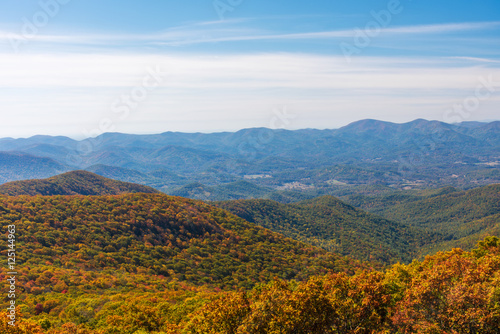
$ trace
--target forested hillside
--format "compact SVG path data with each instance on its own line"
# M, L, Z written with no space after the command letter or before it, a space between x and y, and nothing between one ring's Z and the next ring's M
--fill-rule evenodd
M489 238L482 242L476 250L468 253L458 249L428 257L422 262L415 261L408 265L395 265L384 273L378 272L363 272L353 276L335 274L312 278L305 282L297 284L278 280L248 292L227 293L207 304L195 313L195 317L186 327L185 333L213 334L220 333L277 333L290 334L321 333L325 334L344 333L473 333L495 334L499 332L500 314L500 242L498 238Z
M135 273L142 272L197 284L209 284L222 288L249 287L277 276L286 279L304 279L309 276L330 270L352 272L359 266L358 262L291 239L257 226L227 212L197 201L157 194L132 194L117 196L94 196L0 197L0 217L1 227L5 233L8 225L14 224L19 231L17 259L26 269L43 263L66 269L99 271L116 270Z
M115 195L127 193L159 193L159 191L147 186L113 180L85 171L73 171L67 173L55 176L47 179L39 180L38 179L22 181L15 181L0 185L0 194L12 196L25 195L31 195L29 196L40 195L48 196L55 195Z
M217 202L217 206L228 210L246 220L276 232L282 233L286 236L338 253L351 256L361 260L368 260L382 262L388 264L395 263L399 261L407 262L413 259L419 246L429 235L426 231L388 220L355 208L331 196L325 196L292 204L283 204L269 200L245 200Z
M500 235L500 184L464 191L449 187L435 190L386 192L385 187L366 187L368 195L355 195L347 189L345 198L378 214L367 213L329 195L290 204L267 200L235 200L208 204L203 202L156 193L142 193L144 187L106 179L88 172L71 172L46 180L36 180L3 185L7 189L35 195L9 196L0 194L0 225L5 242L9 226L15 225L17 328L9 326L5 312L0 315L0 334L156 334L275 333L294 334L327 333L497 333L500 319L500 240L489 235ZM421 255L460 245L469 250L481 238L478 248L469 252L457 249L410 262ZM94 194L128 192L120 195L91 196L75 195L85 191ZM6 281L8 269L4 265L0 270L0 279ZM231 191L250 186L244 182L238 182ZM50 196L55 191L74 194ZM4 299L0 306L6 310L8 301ZM6 259L9 247L0 252ZM3 285L3 293L7 294L8 285Z
M267 200L247 200L216 202L218 206L222 207L247 220L295 239L346 255L365 260L375 260L387 263L403 262L429 254L458 247L469 250L480 240L491 235L500 237L500 185L491 185L466 191L460 191L452 187L414 191L397 191L387 192L377 195L359 195L348 193L343 198L352 204L377 214L375 215L352 207L330 196L326 196L290 204L283 204Z
M500 185L491 185L466 191L461 191L452 187L414 191L404 191L386 192L376 195L348 194L342 197L345 201L390 220L395 220L405 225L428 231L430 236L424 243L419 253L426 254L442 250L447 250L457 247L465 249L471 249L480 240L490 235L500 236Z
M423 252L427 253L438 250L449 249L453 247L461 247L469 249L479 240L489 235L500 236L500 185L491 185L467 191L451 191L440 195L414 201L408 201L394 205L386 205L379 213L388 219L392 219L408 225L424 229L430 232L434 232L438 239L429 239Z
M300 334L321 333L325 334L346 333L374 334L391 333L474 333L497 334L500 318L500 239L491 237L480 242L478 248L469 253L459 249L434 255L407 265L396 264L384 272L363 271L353 275L334 273L312 277L302 282L275 279L250 290L222 291L180 283L166 283L164 277L147 274L141 270L136 273L121 271L86 271L81 269L76 273L66 269L56 269L52 266L34 266L29 274L30 281L22 284L31 291L24 293L22 309L23 317L19 319L17 328L8 327L5 311L0 314L0 329L2 333L51 334L137 334L142 333L167 334L256 334L267 333ZM38 283L46 288L32 287Z

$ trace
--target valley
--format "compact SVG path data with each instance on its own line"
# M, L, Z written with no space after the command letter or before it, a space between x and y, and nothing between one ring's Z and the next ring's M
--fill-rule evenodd
M5 247L0 252L5 257L15 255L17 331L13 333L6 310L0 317L1 333L56 334L299 333L360 333L451 332L497 333L500 316L500 190L498 122L453 125L421 120L403 124L364 120L337 130L288 130L248 129L234 133L135 135L109 133L92 140L84 154L77 148L85 144L65 137L38 136L26 139L0 139L0 218L3 241L15 240L15 254ZM12 276L6 265L0 268L2 281ZM9 299L3 299L2 309L7 310Z
M166 193L212 201L251 198L266 198L290 201L327 195L339 196L344 190L368 186L383 186L389 190L438 188L448 186L466 189L500 182L499 162L500 158L500 123L467 122L454 124L419 119L411 122L401 124L372 120L362 120L334 130L287 130L260 128L246 129L236 132L206 133L188 133L170 132L154 135L133 135L118 133L106 133L94 138L79 141L64 137L37 136L24 139L0 138L0 182L49 177L71 170L86 170L112 179L146 185Z

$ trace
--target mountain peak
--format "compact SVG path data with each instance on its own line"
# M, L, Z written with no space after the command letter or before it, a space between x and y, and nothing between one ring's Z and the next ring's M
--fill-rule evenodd
M383 121L372 119L365 119L363 120L357 121L349 124L346 126L341 128L342 131L342 129L349 130L367 131L374 130L384 130L389 128L393 128L396 124L394 123Z
M435 120L417 119L404 124L402 124L413 128L420 128L418 129L427 128L451 128L450 124Z
M34 196L39 195L116 195L128 193L157 193L160 192L150 187L131 183L122 182L106 178L90 172L82 170L77 170L58 175L47 179L39 179L9 182L0 186L0 193L11 196L26 195Z
M346 137L357 136L362 135L363 137L367 135L370 136L374 135L378 137L379 136L386 136L392 134L397 130L399 125L394 123L382 121L371 119L366 119L351 123L337 130L337 133L342 136L348 136Z

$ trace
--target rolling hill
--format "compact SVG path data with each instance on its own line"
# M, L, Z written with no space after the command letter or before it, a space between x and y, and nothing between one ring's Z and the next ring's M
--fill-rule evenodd
M377 210L378 214L388 219L395 220L407 225L427 230L438 239L429 238L421 253L427 253L459 247L470 250L478 241L489 235L500 236L500 184L497 184L464 191L454 191L446 187L443 194L422 199L406 201L393 205L387 205Z
M158 193L159 191L147 186L113 180L85 171L72 171L46 179L38 180L39 179L20 181L16 181L0 185L0 194L12 196L27 195L33 196L38 195L48 196L57 195L117 195L127 193Z
M347 193L340 197L349 204L390 220L428 232L428 238L423 240L422 248L417 252L423 255L442 250L447 250L457 247L464 249L472 249L477 241L491 235L500 237L500 184L495 184L465 191L450 187L432 189L405 191L385 191L381 189L380 193L366 194Z
M467 242L498 227L500 184L466 191L450 188L423 192L392 199L384 210L375 200L375 207L401 222L392 221L364 212L328 195L292 204L283 204L268 200L240 200L215 203L233 211L241 217L203 202L160 194L141 193L103 196L0 196L0 231L5 241L9 233L15 233L16 304L19 310L18 323L21 332L34 334L165 333L325 333L350 332L353 325L361 329L360 333L415 332L497 332L499 318L500 240L494 237L486 238L471 253L456 249L407 264L396 264L381 272L369 270L374 266L286 237L288 236L332 250L339 249L362 259L389 262L411 259L411 249L437 240L442 247L468 238ZM86 180L97 177L89 172L75 172L59 176L68 177L66 185L70 186L78 173ZM0 313L0 329L9 334L7 312ZM276 233L241 218L242 216L283 233ZM8 268L0 266L0 278L7 279ZM0 308L7 309L9 301L5 298L0 303ZM458 239L446 240L454 230ZM246 184L236 184L235 189L246 188ZM9 257L7 248L0 253ZM357 198L366 205L370 201Z
M177 196L200 199L206 201L216 201L249 198L260 198L268 196L273 193L272 188L258 186L250 182L242 180L235 182L222 184L217 186L209 187L198 182L189 184L169 192L170 195Z
M352 272L361 263L291 239L257 226L227 212L198 201L158 194L146 194L142 193L110 196L72 196L0 197L0 214L2 218L2 230L6 230L9 224L24 232L17 236L17 243L21 245L16 256L18 263L26 267L43 263L50 263L56 267L75 270L117 270L129 272L145 271L153 275L159 275L196 284L210 284L221 287L249 287L259 282L269 281L275 276L288 279L304 279L309 276L331 270Z
M278 279L303 281L314 275L335 272L354 274L356 270L373 268L373 264L365 264L283 236L246 221L226 211L198 201L161 194L133 194L98 196L0 196L0 231L5 241L9 233L15 234L15 250L17 325L26 333L47 333L56 334L79 333L97 334L102 328L111 333L130 333L162 331L177 333L180 325L190 321L196 311L209 301L230 291L247 289ZM4 313L0 312L0 330L10 333ZM0 278L6 278L8 270L4 265L0 270ZM9 306L9 300L3 299L0 304L5 309ZM6 257L11 255L7 246L1 253ZM74 182L74 172L63 176ZM86 178L94 176L89 173L76 172Z
M32 155L32 154L20 152L0 152L0 184L11 181L29 179L50 177L70 170L70 168L59 162L49 157L41 157Z
M238 292L224 295L203 306L187 326L188 332L200 334L211 333L270 333L301 334L320 333L325 334L348 333L373 334L378 333L480 333L497 334L500 320L499 290L500 276L500 238L488 238L478 243L478 247L469 253L459 249L426 257L423 261L415 261L407 265L396 264L384 272L364 272L351 276L334 274L316 277L299 284L282 281L276 281L248 292Z
M439 251L446 251L456 247L468 250L472 249L478 241L488 236L500 236L500 185L491 185L465 191L461 191L452 187L415 191L393 191L386 192L380 187L381 194L372 195L346 194L343 198L349 205L329 195L289 204L284 204L268 200L244 200L219 202L215 204L247 220L295 239L362 260L375 260L386 263L403 262Z
M229 211L248 221L295 239L335 252L362 260L368 260L382 262L388 264L400 261L407 262L412 260L421 238L425 238L426 232L411 228L404 224L382 218L355 208L331 196L325 196L290 204L283 204L269 200L245 200L217 202L216 205Z
M459 249L433 255L406 265L396 264L382 272L361 270L353 274L353 270L364 268L357 262L326 253L258 227L221 210L196 201L155 194L130 194L118 196L0 197L1 232L4 236L13 231L12 226L21 231L16 237L16 305L18 309L15 332L32 334L177 333L205 334L210 333L283 333L288 334L333 333L350 333L354 327L358 333L497 333L500 319L500 238L489 237L478 243L478 247L469 253ZM5 297L0 303L0 330L13 334L7 311L10 302ZM0 267L0 278L12 277L7 268ZM334 270L325 274L327 268Z

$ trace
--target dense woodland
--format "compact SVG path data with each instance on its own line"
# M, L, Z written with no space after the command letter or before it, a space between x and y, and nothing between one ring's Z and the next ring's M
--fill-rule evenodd
M496 184L477 188L466 191L460 191L451 187L418 191L402 192L397 192L381 195L364 196L360 195L347 196L343 199L362 208L370 211L389 220L395 220L406 226L418 228L427 231L429 236L419 251L422 254L427 254L442 250L447 250L457 247L465 249L470 249L474 247L477 241L483 239L488 235L500 236L500 185Z
M0 228L5 242L9 225L16 225L17 327L9 326L5 311L0 315L0 333L70 334L261 333L498 333L500 318L500 239L491 235L500 236L500 187L495 185L464 191L453 188L391 193L374 191L369 195L345 194L344 199L373 213L356 208L329 195L290 204L267 200L242 200L211 203L153 193L117 193L140 191L141 187L105 179L86 172L72 172L52 179L4 184L14 194L26 192L35 196L0 196ZM99 196L49 194L51 189L82 194L103 193ZM6 281L8 269L4 265L0 270L0 279ZM5 297L0 308L6 310L8 301ZM6 259L8 247L0 251Z
M356 261L289 239L245 221L223 210L193 200L163 195L132 194L120 196L64 196L10 197L0 198L1 225L4 233L8 225L15 224L20 232L17 242L19 247L18 260L27 266L48 262L53 265L73 269L98 270L114 269L135 272L140 269L152 274L160 275L194 283L212 283L220 288L231 287L248 287L276 276L288 279L303 279L308 276L329 270L351 270L357 266Z
M415 261L407 265L396 264L385 271L359 271L354 275L334 273L311 277L304 281L287 281L276 278L268 283L256 285L252 290L223 291L202 286L196 287L177 282L166 283L164 278L140 273L80 271L72 276L67 269L55 269L51 266L37 266L38 272L30 277L46 286L65 280L75 284L72 288L56 291L40 291L28 294L21 308L24 316L15 329L7 325L5 314L0 315L0 328L3 333L97 334L182 333L216 334L253 333L426 333L497 333L500 320L500 239L491 237L479 243L478 247L469 253L458 249L426 257L424 261Z
M245 200L218 202L216 205L229 211L248 221L295 239L323 248L327 250L360 259L390 264L398 262L409 262L414 258L419 241L428 237L427 233L412 227L382 218L355 208L331 196L325 196L292 204L283 204L269 200Z
M28 195L32 196L37 195L114 195L130 193L159 193L159 191L147 186L137 184L118 181L103 177L87 171L74 171L41 180L36 180L14 181L0 185L0 194L12 196L23 195Z
M388 264L399 261L406 262L424 255L457 247L469 250L480 240L490 235L500 236L500 185L492 185L465 191L460 191L451 187L421 191L400 191L375 195L345 195L344 200L376 214L371 214L348 205L344 202L330 196L325 196L289 204L283 204L269 200L244 200L217 202L215 204L249 221L289 237L362 260L377 261Z

